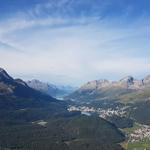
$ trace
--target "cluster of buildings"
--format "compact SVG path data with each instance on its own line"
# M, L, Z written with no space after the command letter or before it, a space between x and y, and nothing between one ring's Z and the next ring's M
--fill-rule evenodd
M80 111L84 114L89 113L87 114L92 113L97 113L101 118L105 118L110 117L114 115L121 116L125 116L126 113L125 108L120 108L118 107L114 109L110 108L98 108L83 106L70 106L68 109L68 111Z
M90 114L95 113L99 115L99 117L106 119L108 117L110 117L114 115L119 116L121 117L126 116L127 112L127 110L126 112L127 107L117 107L113 109L114 108L97 108L85 106L69 106L68 111L79 111L83 114L88 115L86 116L90 116ZM128 135L129 139L128 142L135 143L133 142L138 142L148 140L150 140L150 126L144 125L139 125L139 128L135 130L131 133Z
M126 116L127 112L127 107L123 107L107 108L97 108L85 106L69 106L68 110L71 111L79 111L83 114L89 116L93 113L95 113L99 115L99 117L106 119L108 118L106 117L110 117L114 115L116 116L120 116L121 117ZM131 133L128 134L128 142L135 143L133 142L138 142L148 140L150 140L150 126L145 125L141 125L139 124L137 129L136 129Z
M150 126L144 125L140 125L140 127L138 129L134 130L134 132L129 135L129 142L133 142L131 143L138 142L148 140L150 140Z

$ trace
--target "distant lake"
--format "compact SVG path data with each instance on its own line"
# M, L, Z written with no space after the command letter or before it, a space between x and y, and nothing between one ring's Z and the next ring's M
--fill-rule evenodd
M91 113L87 112L82 112L80 113L87 116L91 116Z

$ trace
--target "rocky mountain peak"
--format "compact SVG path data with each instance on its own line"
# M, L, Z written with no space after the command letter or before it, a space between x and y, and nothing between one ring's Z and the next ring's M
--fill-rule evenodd
M124 77L124 78L120 80L120 82L124 82L129 84L133 84L134 82L134 77L130 76L128 76Z
M6 81L13 80L13 78L9 76L7 72L2 68L0 68L0 81Z
M27 83L20 79L15 79L15 83L16 81L19 85L20 84L24 86L28 86Z
M106 79L101 79L96 82L100 83L106 83L110 82Z
M150 75L146 77L142 80L144 85L146 86L150 85Z
M88 90L89 88L89 90L93 89L97 89L103 87L104 87L110 84L111 83L107 80L105 79L99 79L101 80L97 80L91 81L82 86L81 89Z

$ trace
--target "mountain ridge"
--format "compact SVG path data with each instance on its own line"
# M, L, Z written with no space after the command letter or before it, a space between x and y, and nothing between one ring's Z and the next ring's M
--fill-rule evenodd
M145 78L138 80L131 76L127 76L117 81L110 81L105 79L97 80L90 81L85 84L73 93L69 95L66 99L79 100L94 99L92 100L109 99L114 99L118 100L128 101L133 98L131 94L137 95L138 96L134 99L138 99L140 93L141 96L141 92L144 93L143 96L145 99L149 99L150 98L150 94L144 95L145 90L149 90L150 92L150 76L146 76ZM145 96L147 97L144 97Z
M117 81L110 81L106 79L95 80L87 82L85 85L84 85L80 87L84 89L85 88L86 88L87 85L91 85L91 88L95 83L95 89L96 87L98 88L110 86L120 86L131 89L136 89L145 88L146 86L150 87L150 75L148 76L147 76L144 78L140 80L136 79L135 78L131 76L127 76Z
M26 84L30 87L41 92L57 98L60 98L69 94L73 92L76 88L69 86L58 86L50 83L46 83L36 79L34 79L32 80L26 81Z
M40 104L43 100L43 103L51 102L55 102L59 101L54 98L41 92L31 88L22 80L20 79L15 79L10 76L4 69L0 68L0 102L3 103L3 106L6 105L6 107L9 106L17 105L19 104L14 102L17 101L18 103L18 99L25 99L22 101L20 100L19 102L20 104L24 104L25 101L28 102L29 106L32 106L34 102ZM6 103L12 99L15 101L11 101L9 105Z
M39 120L52 117L54 116L69 115L67 109L67 103L56 99L51 96L41 92L29 87L26 83L26 82L20 79L15 79L8 74L4 69L0 69L0 119L1 117L0 125L4 124L9 122L10 124L17 123L28 122L36 120Z

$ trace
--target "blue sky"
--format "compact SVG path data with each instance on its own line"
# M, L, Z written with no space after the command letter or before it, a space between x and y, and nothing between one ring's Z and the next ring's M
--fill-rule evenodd
M36 78L41 80L59 84L66 84L79 85L90 80L107 78L111 80L115 80L131 74L137 78L141 78L149 74L150 74L150 7L150 0L77 0L0 0L0 65L11 73L15 77L19 77L25 80Z

